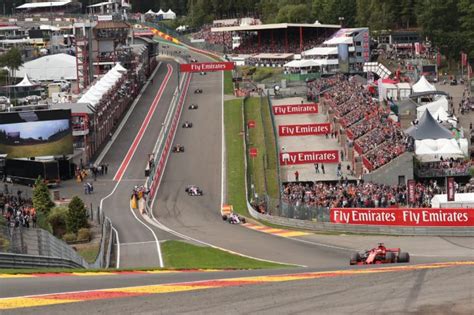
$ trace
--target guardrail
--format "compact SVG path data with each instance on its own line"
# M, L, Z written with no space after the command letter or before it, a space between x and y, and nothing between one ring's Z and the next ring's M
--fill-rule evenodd
M0 269L3 268L84 268L84 266L74 261L62 258L21 254L7 253L0 252Z

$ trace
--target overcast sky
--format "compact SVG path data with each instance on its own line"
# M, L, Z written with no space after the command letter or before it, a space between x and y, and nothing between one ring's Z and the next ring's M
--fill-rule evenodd
M20 137L25 139L26 138L32 138L37 139L42 136L42 139L46 139L60 130L68 129L69 125L69 119L63 119L61 120L52 120L31 122L17 123L8 124L0 125L0 130L4 130L8 133L13 132L20 132Z

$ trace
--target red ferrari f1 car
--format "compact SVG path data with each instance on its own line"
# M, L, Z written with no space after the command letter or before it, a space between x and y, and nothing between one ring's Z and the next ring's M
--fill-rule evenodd
M379 243L378 247L367 250L361 253L355 253L351 255L350 261L350 265L359 265L374 264L397 263L408 263L410 260L410 255L406 252L402 252L400 248L386 248L383 243Z

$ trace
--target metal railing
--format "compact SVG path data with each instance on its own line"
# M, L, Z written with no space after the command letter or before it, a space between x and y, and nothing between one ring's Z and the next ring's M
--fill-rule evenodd
M22 254L6 253L0 252L0 269L3 268L83 268L84 266L68 259L45 256L31 255Z

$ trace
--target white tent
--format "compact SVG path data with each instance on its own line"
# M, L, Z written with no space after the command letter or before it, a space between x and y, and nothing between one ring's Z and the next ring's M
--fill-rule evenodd
M118 63L110 70L95 84L79 99L78 103L88 103L95 107L99 103L102 98L115 84L124 74L124 71L121 69L127 70Z
M474 193L455 193L455 201L447 201L447 194L438 194L433 197L431 201L431 206L434 208L474 208Z
M176 19L176 15L170 8L168 11L163 13L163 19L168 20L172 20Z
M429 162L440 161L442 156L444 160L445 159L453 158L456 159L460 158L464 158L464 155L458 144L455 139L440 139L436 140L430 139L424 140L415 140L415 153L419 160L423 162Z
M66 54L60 53L62 54L49 55L26 62L16 72L16 77L24 77L26 73L32 79L36 81L51 81L64 79L65 80L77 80L77 70L76 57Z
M435 113L441 108L445 110L446 111L448 111L449 103L446 97L447 96L442 96L435 101L418 107L417 110L417 116L418 120L422 116L425 111L425 110L429 110L433 117L438 118L433 114Z
M166 13L164 11L160 9L157 13L156 11L156 15L162 15Z
M436 91L436 87L429 83L425 76L423 76L412 86L413 92L417 93L424 92L432 91Z
M149 10L144 14L147 15L157 15L157 13L150 9L151 10Z
M17 87L31 87L36 85L32 82L31 81L28 75L29 74L25 74L22 80L22 81L15 85Z

